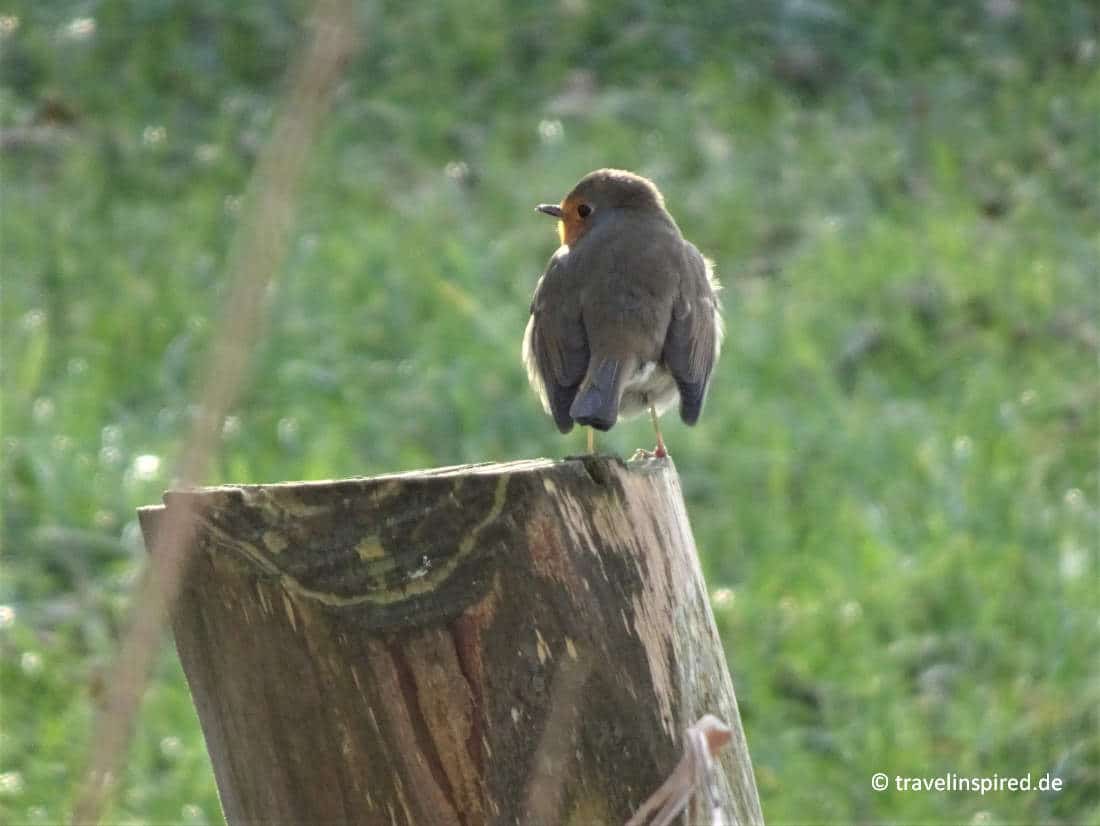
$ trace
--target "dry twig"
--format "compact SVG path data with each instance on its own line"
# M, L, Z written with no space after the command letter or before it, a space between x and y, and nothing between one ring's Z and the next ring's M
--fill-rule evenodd
M202 483L218 447L221 424L236 401L252 351L261 331L265 291L284 262L298 188L328 103L355 44L355 16L350 0L319 0L312 20L312 37L292 73L289 89L277 125L259 160L250 185L249 210L234 239L227 268L232 284L227 310L205 367L198 415L184 446L176 477L182 486ZM95 725L89 766L73 812L73 823L98 823L124 760L164 622L175 603L187 566L193 531L193 516L183 508L171 513L162 530L130 612L130 618Z

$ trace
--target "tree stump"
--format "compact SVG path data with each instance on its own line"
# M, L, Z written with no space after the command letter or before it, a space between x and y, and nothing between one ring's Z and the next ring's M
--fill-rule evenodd
M475 826L479 824L622 824L665 779L681 757L683 731L706 712L719 716L734 730L715 788L728 824L762 823L748 752L674 467L668 459L625 463L607 456L466 466L362 479L290 484L227 486L165 493L165 505L140 509L142 527L153 554L158 523L166 510L193 505L198 523L193 558L173 620L176 643L206 739L227 823L344 823Z

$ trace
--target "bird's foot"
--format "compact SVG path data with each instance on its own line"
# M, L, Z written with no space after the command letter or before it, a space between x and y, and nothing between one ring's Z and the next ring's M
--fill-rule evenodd
M669 455L663 444L659 444L653 451L651 451L639 448L633 453L630 460L635 461L643 459L660 459L667 458Z

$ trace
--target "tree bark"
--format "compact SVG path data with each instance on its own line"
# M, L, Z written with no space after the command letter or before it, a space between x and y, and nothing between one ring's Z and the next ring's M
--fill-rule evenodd
M577 459L476 465L372 478L310 483L230 486L165 493L164 504L139 511L147 545L152 548L163 513L196 498L198 526L194 556L173 621L176 642L211 756L228 823L444 824L448 826L623 823L678 765L685 729L707 712L722 718L734 731L715 786L729 824L762 823L746 744L675 471L668 459L625 463L605 456ZM701 807L686 822L702 822Z

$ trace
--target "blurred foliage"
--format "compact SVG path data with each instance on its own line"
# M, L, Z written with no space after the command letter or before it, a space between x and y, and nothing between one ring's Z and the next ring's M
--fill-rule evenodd
M551 226L531 211L598 165L625 166L656 178L688 238L717 260L725 285L728 342L702 422L693 431L666 420L740 699L765 811L770 822L1097 822L1100 818L1100 577L1097 448L1100 435L1100 15L1094 2L800 0L674 4L651 0L463 3L364 5L365 51L350 69L314 164L290 261L270 295L271 325L211 481L259 481L363 475L431 465L578 452L584 435L561 439L529 393L517 355L532 287L555 242ZM242 192L302 31L303 4L284 2L21 0L0 7L0 222L3 281L3 543L0 588L0 820L49 823L63 818L86 749L90 718L143 552L133 508L159 499L192 410L194 371L223 305L226 244L248 200ZM216 792L182 675L168 651L150 688L115 818L162 822L219 822ZM1062 793L873 793L873 771L914 776L1060 774ZM620 425L601 444L624 455L652 439L645 420Z

